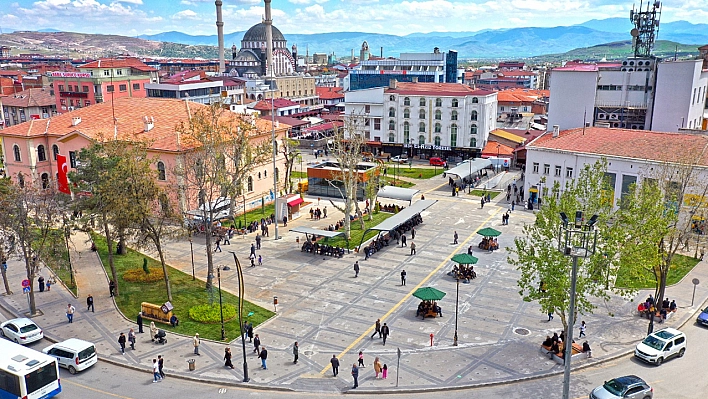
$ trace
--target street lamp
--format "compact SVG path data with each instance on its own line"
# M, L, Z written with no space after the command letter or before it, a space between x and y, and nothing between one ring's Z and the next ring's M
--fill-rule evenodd
M224 321L223 314L222 297L220 279L220 273L221 267L220 265L217 269L218 288L219 292L220 317L221 319L221 340L223 341L226 339L225 334Z
M595 225L598 219L598 215L594 215L586 222L582 211L576 211L574 222L570 221L564 212L560 212L560 217L563 223L559 226L558 235L558 249L566 256L572 256L571 285L567 333L566 331L564 362L565 368L564 372L563 391L563 399L570 399L569 393L573 335L575 308L578 260L580 258L586 258L594 254L596 248L597 238L597 232L595 229Z
M235 253L236 252L231 251L233 256L238 276L239 283L238 294L239 300L238 311L239 325L242 330L243 328L243 321L242 317L243 313L243 305L244 285L242 269L241 265ZM246 352L244 331L241 330L242 349L243 357L243 363L244 377L243 382L249 382L248 369L246 358Z
M194 261L193 242L192 233L190 232L189 242L190 244L191 261L193 276L193 282L195 279L195 268Z
M272 127L271 131L272 145L273 180L273 196L275 213L274 211L275 223L275 240L280 238L278 233L279 213L276 199L278 194L277 185L278 177L276 171L276 156L277 149L275 131L275 124L274 101L275 92L278 90L276 79L271 79L265 84L261 85L261 88L271 93L271 117Z
M501 143L498 143L497 146L497 164L495 168L495 170L498 174L499 163L500 149Z
M455 276L456 278L456 297L455 318L455 325L454 340L453 344L454 346L458 346L458 317L459 295L459 274Z

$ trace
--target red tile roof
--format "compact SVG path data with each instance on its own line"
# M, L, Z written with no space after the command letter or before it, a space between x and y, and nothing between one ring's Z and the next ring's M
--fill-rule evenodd
M327 100L344 98L343 88L337 87L316 87L316 92L320 99Z
M482 156L509 156L513 154L514 148L508 146L503 144L501 144L495 141L488 141L486 145L482 151Z
M513 89L505 89L497 92L497 96L498 102L533 102L539 98L546 98L550 96L550 91L546 90Z
M491 91L473 89L472 87L463 84L453 83L405 82L397 82L395 89L389 88L385 89L385 93L395 93L403 95L420 95L443 96L465 96L469 95L474 96L484 96L495 93Z
M595 64L588 64L576 62L569 61L562 67L553 68L554 71L580 71L589 72L598 70L598 66Z
M259 111L271 111L271 101L273 104L273 108L277 109L295 106L299 106L299 103L283 98L276 98L275 100L267 99L260 101L252 108Z
M141 71L155 71L157 70L145 64L141 61L136 58L121 58L119 59L110 58L106 59L101 59L84 64L79 66L79 68L125 68L127 67L134 68Z
M605 156L624 157L634 159L661 161L670 161L685 155L696 156L688 153L693 150L699 153L697 161L700 165L708 166L708 136L695 134L661 132L651 131L608 128L589 127L562 131L557 138L552 138L552 132L545 133L526 146L528 149L539 148L591 154Z
M5 106L19 107L23 108L32 107L43 107L52 106L56 104L55 96L51 95L51 91L49 89L39 88L30 88L7 96L3 98L2 103Z

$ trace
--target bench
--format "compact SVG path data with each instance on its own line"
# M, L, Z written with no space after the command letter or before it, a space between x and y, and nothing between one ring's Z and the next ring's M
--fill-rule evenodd
M427 317L432 317L434 318L438 316L438 314L435 310L431 309L427 311L423 316L424 320Z
M170 324L170 320L173 314L172 310L173 310L171 303L167 302L162 305L158 305L146 302L142 302L141 305L142 317L153 321L162 323L166 324Z
M571 361L577 359L582 358L587 356L582 350L582 345L577 343L572 343L572 350ZM562 343L560 346L560 352L558 355L554 354L552 356L552 360L559 364L563 365L564 346ZM552 355L551 348L552 347L540 345L540 351L543 355L548 356Z

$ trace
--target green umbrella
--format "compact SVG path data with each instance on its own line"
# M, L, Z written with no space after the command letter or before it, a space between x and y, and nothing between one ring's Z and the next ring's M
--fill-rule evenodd
M447 294L432 287L424 287L420 288L413 293L413 296L420 299L424 301L436 301L441 299Z
M501 233L501 232L490 227L486 227L478 231L477 234L478 234L485 237L496 237L502 234Z
M466 253L461 253L463 254L459 254L452 256L451 260L459 264L475 264L478 262L478 258Z

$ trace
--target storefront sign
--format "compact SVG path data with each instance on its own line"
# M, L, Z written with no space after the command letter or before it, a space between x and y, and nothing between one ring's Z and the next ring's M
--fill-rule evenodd
M424 145L414 144L410 145L405 143L404 148L410 148L428 150L449 151L453 150L452 149L452 148L448 146Z
M91 74L90 73L82 72L65 72L55 71L50 73L52 77L65 78L91 78Z

